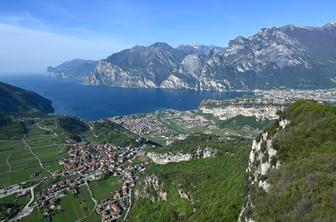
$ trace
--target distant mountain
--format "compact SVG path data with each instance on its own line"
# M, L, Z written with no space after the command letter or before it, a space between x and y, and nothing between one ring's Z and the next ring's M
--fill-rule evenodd
M75 60L68 61L61 64L55 67L48 66L47 71L51 76L52 76L64 78L82 78L86 76L92 71L93 71L97 63L97 61L90 60L74 59Z
M111 55L106 59L99 61L95 69L84 81L85 84L101 85L108 85L121 87L168 88L190 88L197 89L197 80L204 65L206 60L206 54L216 51L219 51L220 47L215 48L203 46L192 50L190 46L181 46L174 48L165 43L156 43L147 47L141 46L136 46Z
M331 23L321 27L302 27L291 25L280 27L264 28L254 35L247 38L240 36L229 42L228 47L223 48L215 46L193 45L182 45L174 48L165 43L156 43L147 47L138 46L115 53L105 59L99 61L84 80L84 84L97 85L107 85L119 87L188 89L221 91L232 90L246 90L280 88L291 88L304 89L336 87L336 23Z
M161 84L178 66L185 56L184 52L175 49L164 43L156 43L147 47L141 46L136 46L130 49L127 49L113 54L106 59L99 61L95 69L85 81L86 84L107 85L126 87L139 87L154 88Z
M54 110L51 105L51 101L41 96L34 92L25 90L17 87L0 82L0 114L16 115L25 116L34 116L47 114L53 112Z

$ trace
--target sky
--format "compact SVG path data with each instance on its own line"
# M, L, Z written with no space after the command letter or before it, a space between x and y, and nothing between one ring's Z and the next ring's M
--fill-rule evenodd
M0 0L0 74L23 73L43 73L49 65L56 65L74 58L93 59L102 59L115 52L137 45L149 45L156 42L166 42L174 47L183 44L200 44L226 46L230 40L238 36L251 36L262 28L292 24L303 26L321 26L327 23L336 21L336 0L192 0L36 0Z

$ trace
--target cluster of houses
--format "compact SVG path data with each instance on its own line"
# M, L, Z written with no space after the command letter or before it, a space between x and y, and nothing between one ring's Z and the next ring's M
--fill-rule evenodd
M333 89L324 89L308 90L286 89L260 90L256 90L254 91L255 95L263 98L264 99L268 99L273 100L276 102L282 101L291 102L298 100L306 99L310 99L330 103L336 103L336 92L335 88Z
M152 135L156 136L164 134L169 132L169 128L162 124L158 119L158 112L153 112L155 113L151 113L143 115L132 115L123 117L115 118L111 119L118 124L122 125L125 128L136 134L141 135Z
M87 175L93 175L98 172L111 172L114 176L121 175L123 171L122 166L124 162L130 159L136 155L141 149L141 147L134 147L130 146L126 147L120 147L109 144L84 144L80 143L78 144L74 144L69 151L69 158L63 159L60 163L64 165L64 174L79 173Z
M78 176L59 181L50 187L46 189L42 190L42 192L36 194L36 199L38 208L42 210L46 216L48 215L50 210L59 209L60 209L60 204L59 206L60 198L61 198L65 196L65 191L71 192L76 194L78 191L78 187L84 184L85 181L84 176L78 175Z
M143 171L147 163L143 163L125 168L122 174L122 186L120 191L114 191L113 198L107 198L98 203L96 208L96 212L101 215L101 221L106 222L115 221L130 207L131 195L136 183L136 179L135 174L138 171Z
M165 112L165 114L164 118L170 120L172 120L181 125L187 128L202 127L206 127L210 129L216 128L216 123L208 119L194 111L183 111L169 110Z
M96 208L96 212L101 215L101 221L108 222L115 221L120 218L125 208L126 210L127 206L127 202L121 201L119 201L119 203L116 201L108 199L107 199L103 201L102 201L98 204ZM120 203L122 203L126 206L120 206Z

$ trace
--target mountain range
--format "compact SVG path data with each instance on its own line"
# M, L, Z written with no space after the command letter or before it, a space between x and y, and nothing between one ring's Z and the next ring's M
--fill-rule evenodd
M76 60L62 64L56 67L49 67L48 72L53 75L70 78L81 78L84 84L93 85L106 85L118 87L186 89L220 91L283 88L309 89L320 88L331 88L336 87L336 23L330 23L320 27L302 27L291 25L269 28L264 28L254 35L247 38L240 36L229 42L227 47L196 45L182 45L174 48L165 43L156 43L149 46L138 46L115 53L104 59L97 61Z

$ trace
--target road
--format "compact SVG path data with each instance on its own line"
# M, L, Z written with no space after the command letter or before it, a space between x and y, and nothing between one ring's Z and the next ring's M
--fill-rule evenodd
M32 213L35 207L36 206L30 206L33 202L35 197L34 194L34 188L39 185L42 181L40 181L40 182L31 187L25 189L29 189L30 191L30 195L31 197L29 201L19 213L13 218L9 220L8 221L8 222L17 221L27 216Z
M132 190L130 190L128 196L129 194L129 206L125 215L124 220L125 222L126 220L128 215L131 208L132 202L132 192L131 194Z

